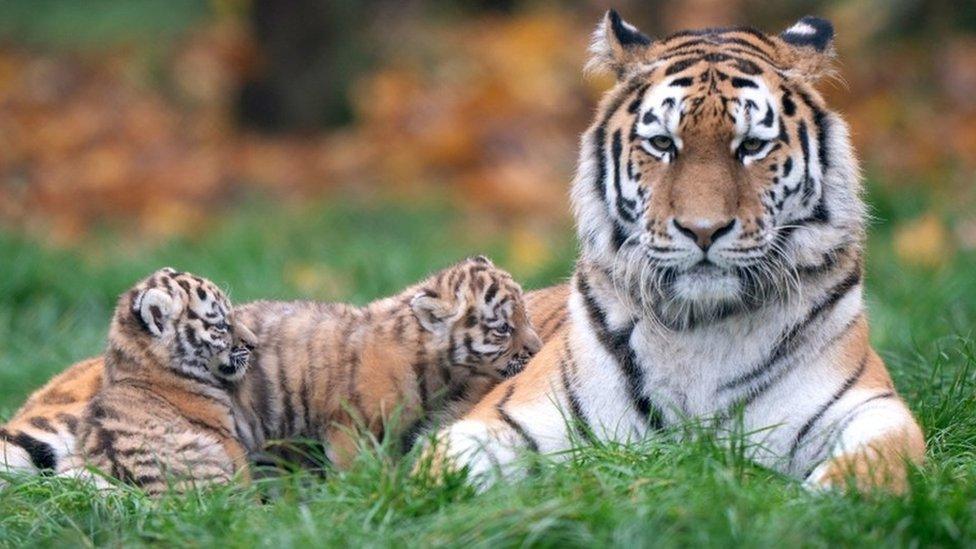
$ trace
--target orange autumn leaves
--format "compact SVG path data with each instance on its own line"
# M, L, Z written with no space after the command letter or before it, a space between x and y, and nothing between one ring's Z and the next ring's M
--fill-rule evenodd
M418 18L390 36L370 38L389 43L380 63L349 86L353 124L312 134L269 136L242 132L234 116L239 85L256 66L255 47L242 21L225 15L150 51L134 46L87 52L45 53L0 45L0 218L2 226L37 231L69 243L102 223L122 223L136 234L165 236L195 230L252 190L287 199L326 195L340 189L412 200L435 193L451 197L458 208L476 209L515 223L511 244L527 264L545 255L546 222L564 223L568 216L567 190L576 159L578 134L588 124L596 100L610 82L585 78L580 74L593 21L570 10L547 7L505 16L481 16L447 21ZM976 201L971 189L976 167L976 42L961 38L947 41L931 52L908 44L872 50L863 44L840 44L847 89L825 85L831 102L850 120L856 144L872 175L886 186L932 186L958 206L946 216L932 212L899 227L895 246L905 263L933 264L932 257L970 246L967 208ZM309 280L311 270L295 267L295 281ZM918 82L937 82L937 87L919 87ZM836 25L850 28L841 16Z
M253 48L241 25L226 21L189 33L159 60L134 47L113 52L44 54L8 47L0 48L0 212L4 225L40 231L62 241L76 240L98 224L121 221L143 233L165 235L195 230L248 187L263 189L281 197L303 197L341 188L380 188L404 198L436 191L454 197L459 204L506 214L537 214L565 220L567 183L575 160L575 135L585 125L593 95L577 71L586 40L563 16L543 14L506 19L482 20L418 30L423 39L362 78L350 90L356 122L350 127L309 135L271 137L241 132L233 116L237 86L252 64Z

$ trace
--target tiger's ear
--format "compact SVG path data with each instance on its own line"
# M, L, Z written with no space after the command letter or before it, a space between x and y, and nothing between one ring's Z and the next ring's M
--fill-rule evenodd
M411 300L411 309L423 328L429 332L436 334L444 334L452 327L458 316L454 306L448 302L428 292L424 291L415 295Z
M834 30L832 23L825 19L811 16L807 16L802 18L780 34L779 38L785 43L784 63L801 76L811 82L833 73L833 60L836 55L833 44Z
M167 325L174 316L178 313L179 305L175 298L163 289L157 288L150 288L137 294L133 302L133 311L140 319L145 329L155 337L160 337L166 330Z
M652 40L633 25L623 20L615 10L609 9L594 31L589 49L591 56L586 66L587 71L593 72L612 71L620 80L627 72L628 66L643 59L643 55L651 44Z

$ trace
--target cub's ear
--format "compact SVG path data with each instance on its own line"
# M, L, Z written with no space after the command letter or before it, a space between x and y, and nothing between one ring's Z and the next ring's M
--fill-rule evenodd
M234 337L241 343L248 348L254 350L258 345L258 338L250 328L243 322L235 318L233 323Z
M483 264L489 267L494 267L493 263L487 256L483 255L478 255L470 258L470 261L478 263Z
M446 333L453 325L457 318L457 312L453 306L446 301L427 292L421 292L412 297L410 305L412 311L424 329L431 333L440 334Z
M605 15L594 31L589 49L591 56L586 66L587 71L594 72L611 71L620 79L626 74L629 66L643 59L643 55L648 49L652 42L651 38L644 34L633 25L623 20L615 10L611 9Z
M133 311L140 319L146 330L156 337L161 336L165 331L168 323L179 311L180 307L177 301L165 290L158 288L152 288L139 292L133 301Z
M834 36L834 28L831 22L825 19L811 16L807 16L802 18L780 34L779 38L786 44L785 63L807 80L814 81L833 72L833 60L835 53L833 42Z

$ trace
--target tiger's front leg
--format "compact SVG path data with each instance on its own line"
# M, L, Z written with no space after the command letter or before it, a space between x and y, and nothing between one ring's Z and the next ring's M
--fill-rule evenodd
M441 430L433 444L422 454L417 470L425 468L435 479L447 471L466 470L469 479L480 489L485 489L500 479L513 480L524 476L528 470L519 460L527 454L546 454L563 457L574 441L569 429L574 423L566 391L559 374L560 357L565 355L565 339L558 338L549 341L520 374L499 384L489 393L464 417Z
M819 431L819 443L825 450L813 454L815 461L808 466L809 473L805 478L805 485L814 489L836 488L843 489L850 486L859 491L879 489L900 493L906 489L908 464L920 464L924 461L925 445L923 433L907 406L897 394L881 358L869 348L863 364L842 398L837 400L841 413L832 421L818 428L816 424L824 416L815 416L808 425Z
M897 400L881 399L852 418L840 433L826 460L817 465L807 477L805 483L808 487L816 489L833 488L845 489L849 482L859 492L881 489L901 494L907 487L907 472L910 464L920 464L924 461L925 443L921 430L903 403Z

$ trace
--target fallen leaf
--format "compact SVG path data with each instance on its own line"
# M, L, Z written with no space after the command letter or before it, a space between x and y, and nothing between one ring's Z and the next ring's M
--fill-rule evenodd
M894 248L897 256L901 262L907 265L919 267L933 268L941 266L951 259L952 251L949 241L948 232L942 220L934 214L930 213L904 223L896 229L894 237Z

